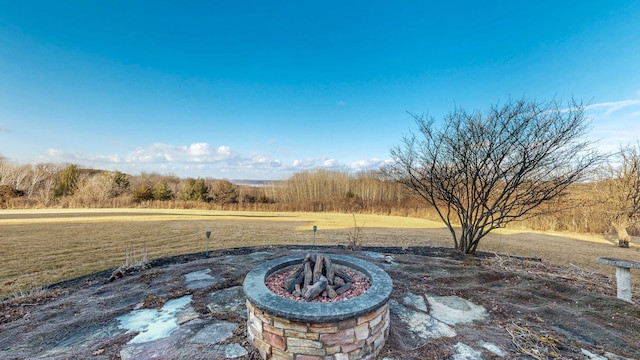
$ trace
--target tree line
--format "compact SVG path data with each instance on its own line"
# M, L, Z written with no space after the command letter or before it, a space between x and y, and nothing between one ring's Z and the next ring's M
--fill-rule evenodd
M172 208L178 207L212 209L222 208L242 210L259 209L270 210L359 212L358 211L395 213L401 207L411 202L411 192L399 184L384 178L380 171L372 171L355 174L321 169L296 173L286 180L268 182L259 186L236 184L228 179L198 178L181 178L171 175L163 175L156 173L126 174L117 170L113 171L83 168L76 164L54 164L20 165L11 163L5 158L0 157L0 208L11 209L52 207L57 208L165 207Z
M183 178L155 173L127 174L117 171L89 169L73 164L16 165L0 157L0 208L9 209L46 208L124 208L134 207L218 209L264 211L292 211L360 213L369 213L438 219L434 208L425 205L418 196L405 186L390 179L380 171L369 171L356 174L321 169L296 173L282 181L274 181L261 186L239 185L225 179ZM634 220L639 202L634 200L633 191L638 192L638 186L634 183L638 153L638 148L627 147L620 154L621 161L614 161L601 167L598 181L572 185L563 196L543 206L541 214L515 225L535 230L592 233L620 232L623 239L631 235L640 236L640 229Z

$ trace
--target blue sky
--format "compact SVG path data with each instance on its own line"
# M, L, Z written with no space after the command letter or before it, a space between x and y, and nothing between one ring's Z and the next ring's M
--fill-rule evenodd
M509 98L525 97L541 101L575 98L590 104L587 110L594 126L590 136L607 152L640 138L640 1L412 1L398 2L352 1L0 1L0 155L17 164L49 162L75 164L136 174L144 171L188 177L240 179L283 179L295 172L323 168L347 171L374 169L389 159L389 149L416 125L408 112L440 118L456 106L480 110Z

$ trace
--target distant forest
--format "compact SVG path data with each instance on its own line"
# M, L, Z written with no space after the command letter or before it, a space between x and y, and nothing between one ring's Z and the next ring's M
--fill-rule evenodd
M402 185L387 178L382 171L371 171L354 174L320 169L295 173L286 180L267 182L236 182L225 179L199 178L182 178L154 173L131 175L120 172L82 168L74 164L59 164L15 165L0 156L0 209L61 208L163 208L264 211L364 213L417 217L439 221L435 211L409 189ZM563 196L545 205L545 214L513 224L510 226L545 231L567 231L602 234L616 231L612 220L618 212L615 193L620 192L619 179L612 175L590 183L576 184ZM632 235L640 235L640 230L636 224L631 224L626 230Z

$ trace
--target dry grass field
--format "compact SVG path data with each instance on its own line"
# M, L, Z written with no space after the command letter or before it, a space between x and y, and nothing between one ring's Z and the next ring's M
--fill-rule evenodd
M205 231L211 230L210 250L225 248L285 244L312 245L314 241L313 224L319 227L314 239L317 245L346 245L354 231L354 216L350 214L328 213L278 213L189 210L101 209L48 209L44 210L0 210L0 298L19 295L41 286L138 261L180 254L203 252L207 249ZM615 269L598 263L595 258L602 256L640 260L640 247L632 243L631 249L621 249L601 236L563 233L559 234L506 230L488 235L481 243L478 251L539 258L546 263L579 267L589 272L597 272L613 277ZM369 215L355 215L356 225L363 228L359 236L364 246L433 246L452 247L452 239L442 224L428 220L404 217ZM638 286L640 278L636 273L633 282Z

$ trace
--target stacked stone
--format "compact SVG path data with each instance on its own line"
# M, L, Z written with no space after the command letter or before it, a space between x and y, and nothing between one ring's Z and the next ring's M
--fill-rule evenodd
M378 309L370 313L351 319L327 323L309 323L292 321L271 315L260 310L247 301L249 339L259 351L263 359L284 360L367 360L374 359L383 346L389 330L389 307L387 302Z

